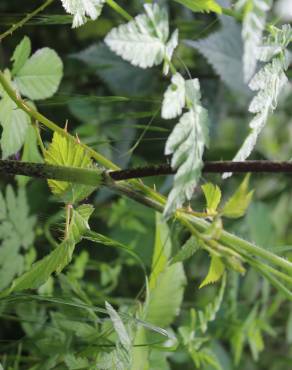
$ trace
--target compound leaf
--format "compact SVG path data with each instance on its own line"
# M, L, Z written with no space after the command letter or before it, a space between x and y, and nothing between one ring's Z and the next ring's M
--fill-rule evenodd
M173 51L176 45L173 45L173 41L167 48L167 42L169 34L169 30L168 15L166 9L158 6L157 4L144 4L145 14L138 15L131 21L116 28L112 29L105 39L105 42L111 50L135 66L146 68L161 64L167 54L168 59L172 58L169 51Z

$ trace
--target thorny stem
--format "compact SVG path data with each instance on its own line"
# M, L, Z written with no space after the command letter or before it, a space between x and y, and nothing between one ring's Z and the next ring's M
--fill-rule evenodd
M162 213L166 202L166 198L152 189L142 183L141 180L130 180L117 183L113 180L109 181L106 178L105 184L115 191ZM217 241L232 249L240 254L244 253L253 256L259 257L285 270L291 277L292 273L292 263L268 251L223 230ZM66 132L52 121L30 107L17 95L5 78L4 74L0 70L0 82L6 92L19 108L25 112L32 118L43 124L51 130L59 133L75 141L75 138ZM185 209L176 210L174 217L188 229L192 233L200 234L205 232L210 227L210 223L189 213ZM92 181L101 181L101 174L96 170L91 170L76 168L66 168L71 177L66 180L71 181L77 178L76 174L79 170L79 180L86 181L88 185ZM91 157L103 166L107 168L115 171L120 169L116 165L84 144L80 144L87 150ZM275 286L279 287L281 283L276 280L271 274L271 271L265 270L265 266L262 262L261 270L265 271L265 275ZM65 177L63 167L59 167L59 174ZM88 175L84 176L84 171L88 171ZM54 165L55 169L55 175L58 171ZM285 290L281 289L282 293ZM286 294L286 296L292 297Z
M41 12L51 4L54 0L47 0L47 1L37 8L31 13L27 14L26 17L25 17L17 23L12 25L13 26L0 35L0 42L6 37L10 35L19 28L23 26L26 23L32 18L36 15Z

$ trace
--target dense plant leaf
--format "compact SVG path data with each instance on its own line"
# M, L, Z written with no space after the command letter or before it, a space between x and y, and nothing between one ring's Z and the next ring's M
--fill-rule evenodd
M43 48L34 53L24 64L18 71L15 77L15 82L21 94L33 100L37 100L49 98L57 91L63 74L63 64L60 58L55 51L49 48Z
M34 234L34 229L36 221L35 217L29 215L29 210L26 195L24 188L20 188L16 194L10 184L6 188L5 196L4 197L0 191L0 238L1 242L0 247L0 290L6 288L12 281L14 277L21 274L25 268L25 256L21 253L31 247L35 237Z
M171 57L169 50L173 50L177 44L177 40L170 39L170 45L168 46L167 42L169 35L169 28L167 12L165 8L161 8L156 4L145 4L144 6L146 14L136 16L134 20L120 26L111 30L109 34L106 36L105 41L109 48L124 59L130 62L135 66L146 68L161 64L165 57L166 55L170 61Z
M214 0L174 0L177 2L185 6L195 12L208 12L212 11L213 12L219 13L223 12L219 4Z
M86 16L89 16L92 20L96 20L99 16L101 14L102 10L105 0L61 0L63 6L67 13L74 15L72 28L75 28L83 25L87 21Z
M244 65L244 78L247 83L254 74L256 70L257 62L257 49L261 46L263 33L265 26L267 13L272 6L273 0L238 0L235 6L237 10L244 14L243 19L242 33L242 37L244 42L244 53L243 57Z
M176 209L182 206L185 200L190 200L192 196L194 188L198 182L203 164L202 159L205 145L208 145L208 125L207 112L200 104L200 88L198 79L188 81L186 92L187 103L190 109L187 113L184 113L168 138L165 148L165 155L173 154L171 164L172 168L177 170L174 180L173 188L170 192L164 214L167 219Z

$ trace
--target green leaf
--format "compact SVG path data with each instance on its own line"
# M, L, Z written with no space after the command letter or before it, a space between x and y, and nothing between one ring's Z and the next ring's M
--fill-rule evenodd
M177 2L192 10L194 12L215 12L221 14L222 10L219 4L214 0L174 0Z
M167 225L163 220L161 215L156 212L156 229L154 251L152 261L152 269L151 276L149 286L150 290L156 286L158 277L166 268L171 254L171 241L170 232Z
M203 184L202 189L204 193L207 204L207 212L211 214L215 214L218 206L221 200L221 191L219 187L218 186L211 183L208 183L204 185Z
M207 275L200 285L199 288L201 288L209 284L215 283L216 282L220 280L225 270L225 266L222 261L220 257L213 255L212 257L211 255L211 260L208 273Z
M17 195L9 184L6 189L5 197L0 193L0 267L0 290L4 289L11 283L15 276L20 275L23 271L25 267L25 256L20 253L28 249L33 245L34 237L35 217L29 216L29 210L26 195L24 188L19 188Z
M229 218L237 218L242 217L245 213L251 201L253 195L253 191L248 192L249 182L250 175L247 175L237 190L232 196L226 203L222 211L222 215Z
M170 232L166 222L161 218L157 216L156 225L156 233L155 248L153 254L152 273L150 277L150 284L149 295L147 298L145 305L145 315L144 319L152 324L165 328L170 324L178 313L183 298L184 288L186 281L182 263L177 263L170 266L168 265L167 260L169 258L171 249Z
M197 239L193 236L191 236L182 247L179 251L173 258L171 261L172 264L179 262L183 262L185 260L189 258L199 250L200 246Z
M166 56L170 60L175 47L177 46L177 32L175 32L168 45L167 41L169 36L169 30L168 15L166 9L155 4L145 4L144 7L146 14L138 15L131 21L116 28L112 29L105 39L105 42L109 48L124 59L128 61L135 66L146 68L161 64ZM167 73L168 69L167 67L164 73Z
M26 36L25 36L20 43L16 48L11 59L13 62L12 70L11 72L13 76L17 74L20 69L21 69L28 59L31 53L31 43L30 39Z
M30 289L36 289L45 283L54 272L59 273L70 263L76 244L80 242L84 233L89 229L88 220L94 209L91 205L81 205L79 208L72 210L72 215L69 227L68 239L64 240L60 245L47 256L33 264L29 271L28 271L18 278L14 280L11 287L8 292L8 293Z
M21 94L32 100L39 100L48 98L55 94L59 86L63 73L63 64L60 58L55 51L49 48L43 48L34 53L18 71L15 77L15 82Z
M186 200L190 200L193 194L194 188L200 179L203 163L202 159L204 151L205 145L208 145L209 136L208 129L208 122L207 111L201 106L199 101L200 97L200 88L198 79L186 81L186 97L188 104L190 110L181 117L179 122L174 128L167 141L165 148L165 154L168 155L172 154L171 167L177 170L174 180L173 188L169 194L166 206L163 214L167 219L177 209L181 207Z
M55 132L53 136L52 142L45 154L45 162L54 165L71 167L82 168L93 168L93 164L89 155L85 149L79 144L77 140L72 139L67 136ZM95 188L91 186L70 183L62 181L48 180L48 183L51 189L54 194L62 197L67 202L75 203L87 197Z
M5 94L0 103L0 122L3 128L1 139L2 156L4 160L5 159L10 156L16 154L22 147L24 143L27 130L30 120L29 116L24 112L17 107L15 103L11 100L9 96Z

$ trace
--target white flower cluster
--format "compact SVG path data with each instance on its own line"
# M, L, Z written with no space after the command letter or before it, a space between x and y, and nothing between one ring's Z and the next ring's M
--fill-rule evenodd
M63 6L66 12L74 16L72 28L76 28L83 25L87 20L86 15L93 20L97 19L101 13L105 0L61 0Z

